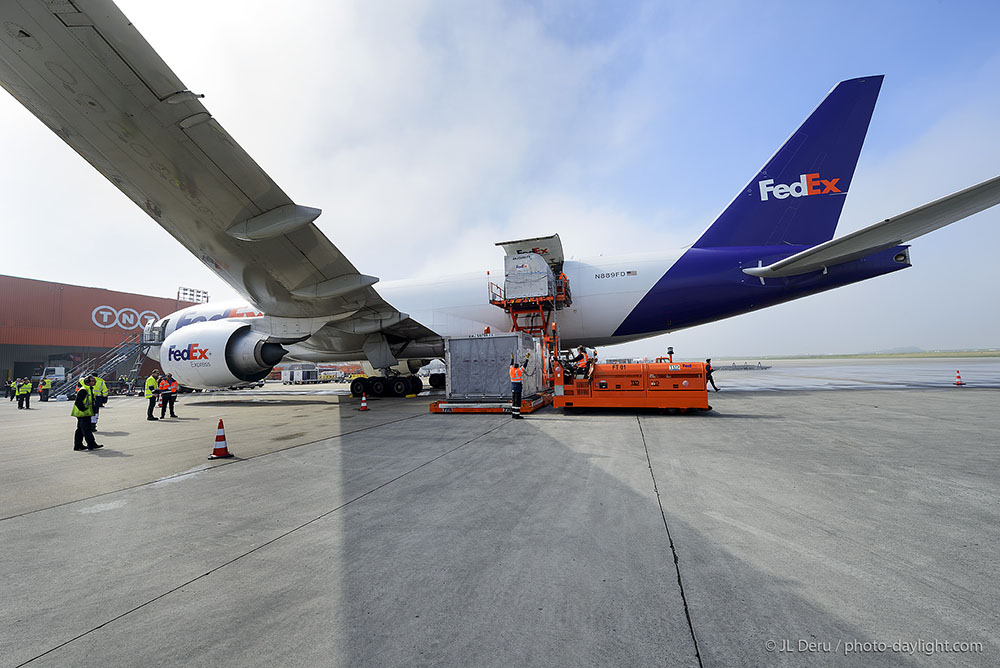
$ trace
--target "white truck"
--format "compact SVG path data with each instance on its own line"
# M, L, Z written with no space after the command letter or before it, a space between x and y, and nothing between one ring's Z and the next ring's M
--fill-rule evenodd
M49 377L52 381L53 385L57 385L66 381L66 367L60 366L46 366L43 370L39 380L43 380Z

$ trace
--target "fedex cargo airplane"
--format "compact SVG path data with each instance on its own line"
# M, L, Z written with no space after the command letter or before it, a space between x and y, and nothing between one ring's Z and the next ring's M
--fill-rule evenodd
M386 375L375 383L386 392L400 393L421 387L412 373L430 359L442 356L444 337L509 329L508 315L488 302L489 282L503 276L502 269L441 278L384 282L358 270L314 224L321 210L294 203L217 122L196 94L185 87L111 0L5 0L0 6L0 84L201 261L245 297L240 303L196 305L147 325L152 355L184 385L199 388L224 387L263 378L283 358L311 361L366 361ZM844 236L833 239L883 79L869 76L839 82L687 250L564 261L558 236L508 243L508 252L534 249L566 273L573 293L572 306L557 312L562 341L567 345L603 345L639 339L715 321L910 267L907 241L1000 203L1000 176Z

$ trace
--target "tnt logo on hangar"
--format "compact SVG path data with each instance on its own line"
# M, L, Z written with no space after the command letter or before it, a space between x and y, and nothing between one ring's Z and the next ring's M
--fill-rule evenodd
M130 330L141 328L151 319L155 321L160 319L159 315L150 309L140 312L132 308L117 309L106 304L95 308L92 312L92 323L101 328L107 329L117 326L123 329Z

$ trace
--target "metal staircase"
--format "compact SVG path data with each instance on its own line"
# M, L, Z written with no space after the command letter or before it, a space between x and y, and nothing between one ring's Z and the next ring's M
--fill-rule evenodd
M84 360L68 372L64 383L54 386L52 395L56 397L72 393L81 377L91 374L99 375L103 377L114 371L122 365L131 360L130 378L134 381L149 349L149 344L144 341L142 332L125 336L120 344L99 355ZM116 378L106 379L110 385Z

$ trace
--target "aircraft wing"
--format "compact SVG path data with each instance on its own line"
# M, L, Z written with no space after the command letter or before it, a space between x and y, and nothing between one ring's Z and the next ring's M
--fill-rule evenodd
M742 269L744 273L764 278L790 276L814 271L863 257L899 245L1000 203L1000 176L994 178L916 208L863 229L818 245L767 266Z
M111 0L3 0L0 4L0 84L201 261L268 315L291 317L332 317L345 331L366 332L401 326L407 334L434 335L389 305L370 287L379 279L362 274L313 223L321 210L298 205L268 176L211 115L194 92L189 91ZM253 91L256 101L275 90Z

